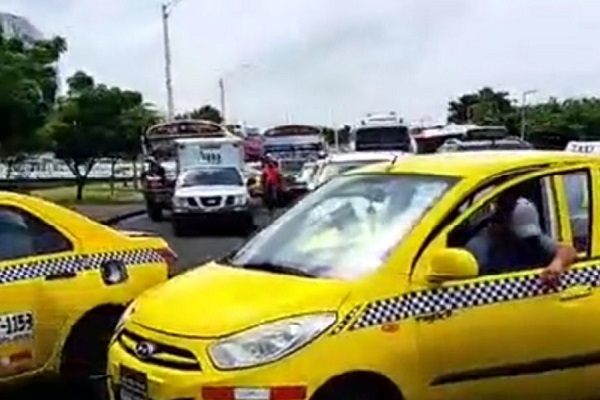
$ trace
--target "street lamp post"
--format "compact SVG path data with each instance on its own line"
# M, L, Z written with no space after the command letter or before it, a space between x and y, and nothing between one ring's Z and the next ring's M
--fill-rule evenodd
M219 80L219 87L220 101L220 105L222 116L224 123L226 120L226 107L225 92L224 79L221 77Z
M165 65L165 79L167 94L167 112L168 120L170 121L174 119L174 99L172 81L170 40L168 20L173 9L181 0L171 0L161 5L161 11L163 30L164 51Z
M537 93L537 90L531 89L522 92L521 105L521 139L525 141L526 131L526 104L527 96L532 94Z
M218 85L219 84L220 107L224 123L227 119L226 108L226 95L225 80L223 76L219 79ZM240 68L244 69L248 69L252 67L252 64L246 63L242 64L241 64Z

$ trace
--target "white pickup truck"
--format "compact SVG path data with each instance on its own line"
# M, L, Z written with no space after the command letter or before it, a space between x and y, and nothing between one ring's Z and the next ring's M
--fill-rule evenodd
M174 235L181 235L194 228L207 228L210 222L215 222L220 226L229 225L233 228L248 231L254 228L253 219L249 203L249 195L243 174L244 163L242 141L236 138L204 138L200 139L180 139L176 141L178 147L179 161L179 172L175 187L172 206L173 214L171 219Z

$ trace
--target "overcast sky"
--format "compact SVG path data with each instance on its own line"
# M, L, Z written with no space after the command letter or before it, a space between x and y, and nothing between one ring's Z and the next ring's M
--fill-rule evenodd
M178 112L208 103L219 105L218 78L224 76L229 116L262 126L287 121L317 123L355 123L364 113L395 110L409 120L431 119L437 121L444 117L448 100L456 95L488 85L509 91L518 97L520 91L533 88L540 91L530 99L540 101L552 95L558 97L599 94L600 90L600 53L597 49L600 36L600 0L205 0L181 0L171 16L171 26L175 104ZM1 10L24 15L48 36L58 34L68 38L69 51L60 64L64 77L81 68L94 75L99 81L138 90L164 110L166 103L162 38L159 0L2 0Z

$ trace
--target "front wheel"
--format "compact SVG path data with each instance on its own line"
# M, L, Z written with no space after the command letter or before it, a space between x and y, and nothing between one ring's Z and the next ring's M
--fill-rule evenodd
M178 237L187 236L189 233L189 226L185 223L183 221L177 220L174 216L171 223L174 236Z
M154 222L159 222L163 220L163 211L161 205L152 201L147 200L149 201L146 202L146 206L148 217Z

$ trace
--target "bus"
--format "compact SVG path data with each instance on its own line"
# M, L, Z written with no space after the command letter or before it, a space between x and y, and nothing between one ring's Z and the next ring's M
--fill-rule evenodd
M144 164L141 176L142 189L144 196L149 217L154 221L161 221L164 209L170 209L174 186L179 170L180 164L177 139L222 138L238 138L221 125L205 120L191 120L187 119L163 123L152 126L142 135L142 150L144 157Z
M461 141L480 140L498 140L507 138L509 134L508 130L503 126L457 125L459 124L451 124L447 125L439 125L428 127L420 127L411 129L411 135L416 142L418 153L423 154L434 153L447 141L451 139L457 139Z
M393 112L386 114L368 114L365 118L360 121L360 125L351 130L350 136L351 138L352 150L357 151L397 151L415 153L417 149L416 143L410 134L408 126L404 124L402 119L397 117L395 113Z
M224 126L230 131L243 139L244 152L245 162L259 162L263 155L264 139L259 128L242 123L235 124L229 124Z
M278 161L285 183L284 192L285 202L292 201L306 193L308 190L307 183L302 181L301 174L305 163L318 158L323 157L326 151L326 146L322 128L317 126L309 125L280 125L268 129L263 133L264 141L264 145L263 149L264 153Z

